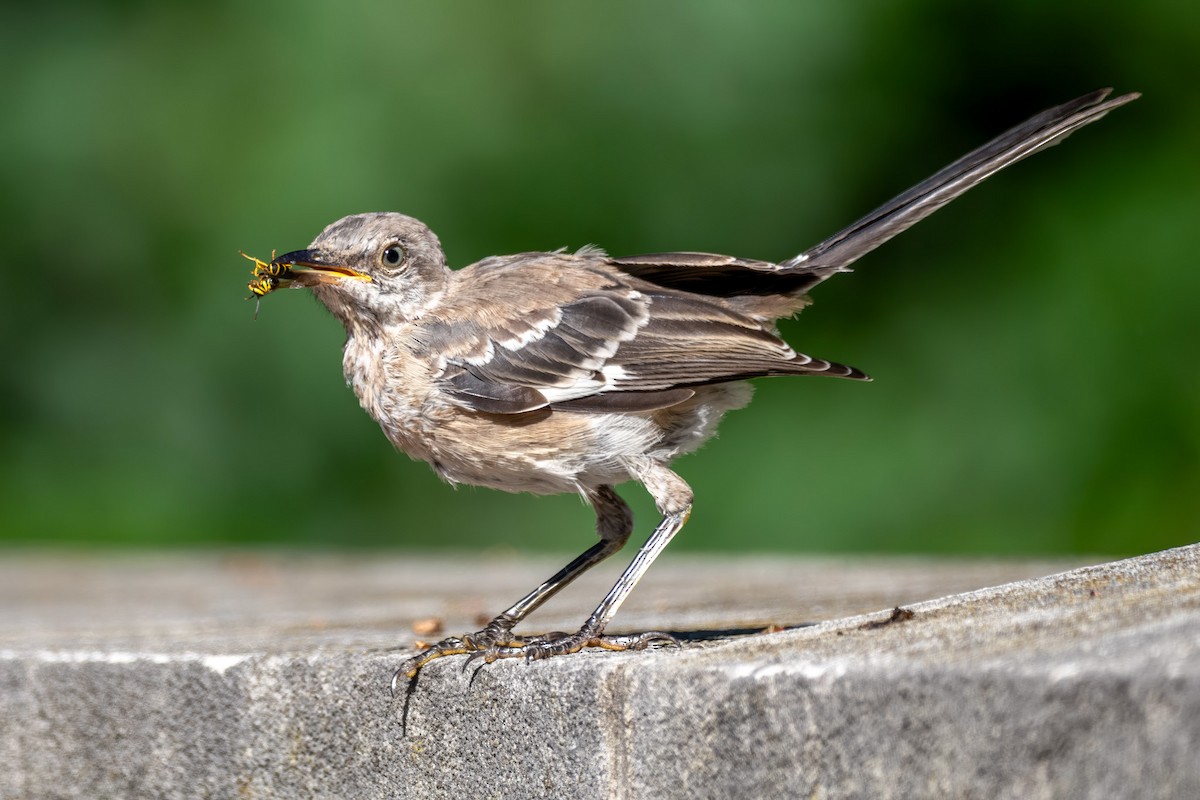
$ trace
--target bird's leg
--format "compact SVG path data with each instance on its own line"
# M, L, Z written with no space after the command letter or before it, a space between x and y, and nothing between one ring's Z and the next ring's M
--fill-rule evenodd
M643 649L654 643L676 643L675 638L665 632L655 631L619 636L604 636L606 627L625 599L653 562L687 521L692 507L692 490L682 479L666 467L645 457L628 461L632 474L642 482L654 498L663 518L613 587L576 633L550 635L508 644L498 643L486 649L477 650L469 659L490 663L498 659L520 657L533 660L577 652L586 647L597 647L610 650Z
M633 527L633 513L611 486L603 485L586 491L586 497L596 513L598 541L547 580L496 617L478 632L445 639L403 662L393 675L391 686L394 694L402 677L413 680L425 664L444 656L485 651L500 647L523 647L527 640L512 635L512 628L534 610L580 575L620 549L629 538ZM538 641L547 637L537 637L528 641Z

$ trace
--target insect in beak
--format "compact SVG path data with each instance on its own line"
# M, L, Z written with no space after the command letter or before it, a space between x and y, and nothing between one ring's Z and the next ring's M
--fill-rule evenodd
M240 255L255 264L252 274L252 280L248 283L248 287L252 294L245 299L256 299L256 306L253 319L257 319L262 297L276 289L280 288L284 281L291 281L293 274L291 270L291 263L276 258L276 254L273 249L270 263L239 251Z
M323 263L315 251L306 250L294 251L278 257L273 249L271 261L267 262L239 251L240 255L254 263L251 281L247 284L252 296L245 299L256 299L255 320L263 297L276 289L294 285L311 287L322 284L331 284L346 279L368 282L372 280L369 275L347 267Z

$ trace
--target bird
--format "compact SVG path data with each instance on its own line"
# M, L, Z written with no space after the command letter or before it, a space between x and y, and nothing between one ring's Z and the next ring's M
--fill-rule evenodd
M750 379L772 376L826 376L865 381L869 376L855 367L798 352L781 337L776 323L803 310L813 288L999 170L1045 148L1139 96L1133 92L1112 98L1104 88L1042 112L969 153L823 241L785 261L773 262L694 251L611 257L597 247L495 256L452 271L435 232L414 217L392 212L354 214L328 225L308 246L256 264L251 290L256 298L281 288L307 288L344 327L343 374L360 403L398 450L427 463L446 482L537 494L577 493L595 510L597 542L475 632L446 638L408 658L393 672L391 692L437 658L463 654L484 664L516 656L530 661L592 649L635 650L676 641L662 630L611 636L606 629L623 602L692 513L693 491L670 465L711 438L724 415L750 402ZM632 479L647 489L661 518L622 574L577 631L523 637L514 627L578 576L621 549L634 531L633 512L613 487Z

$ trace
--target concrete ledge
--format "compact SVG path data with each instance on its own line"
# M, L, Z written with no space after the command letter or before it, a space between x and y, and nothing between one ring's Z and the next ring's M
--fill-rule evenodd
M0 567L0 798L791 797L1198 797L1200 784L1200 545L1051 575L1062 564L762 559L663 559L617 619L622 631L665 627L692 635L686 647L638 654L594 653L530 664L503 661L484 670L470 688L456 658L431 664L411 698L407 736L400 729L401 704L387 697L386 680L413 640L413 619L443 617L450 632L474 628L477 613L497 610L554 569L556 562L501 559L373 559L260 555L106 559L9 555ZM579 622L615 575L615 566L559 597L528 628L571 628ZM770 625L791 627L777 634L721 635ZM913 612L888 621L896 604Z

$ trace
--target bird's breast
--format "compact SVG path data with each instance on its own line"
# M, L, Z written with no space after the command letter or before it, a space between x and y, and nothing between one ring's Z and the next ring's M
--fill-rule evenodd
M415 458L429 460L429 441L432 429L436 426L433 365L426 359L418 358L407 349L384 337L366 335L349 337L344 350L343 365L345 377L364 410L377 422L393 445Z
M364 409L380 426L394 446L415 459L427 461L444 480L511 491L544 494L577 491L582 487L619 483L629 478L628 459L648 457L665 464L680 454L696 449L715 432L717 423L726 411L743 406L749 399L749 386L743 383L699 387L693 399L665 409L634 413L581 413L544 408L521 414L489 414L455 405L438 385L441 369L428 355L413 351L399 339L389 341L374 337L351 337L344 351L345 375Z

